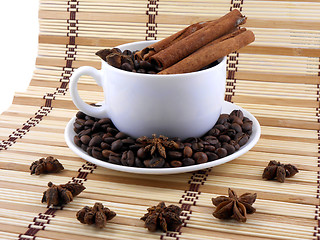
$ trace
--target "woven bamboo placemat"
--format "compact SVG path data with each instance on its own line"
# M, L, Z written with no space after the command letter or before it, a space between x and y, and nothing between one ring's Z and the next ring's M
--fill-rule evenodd
M33 78L27 92L16 94L11 108L0 116L0 225L0 239L7 239L173 239L319 239L319 111L320 3L316 0L259 1L251 0L203 0L199 1L137 0L112 1L108 0L41 0L39 16L40 25L39 50ZM77 111L70 98L68 88L69 78L75 68L85 65L100 67L100 60L93 54L99 49L139 40L161 39L194 22L216 18L236 8L249 17L246 27L254 31L257 39L254 43L238 52L228 55L226 100L234 102L248 110L256 116L262 125L262 135L257 145L248 153L229 163L213 168L191 173L163 176L136 175L108 170L86 162L69 150L64 141L63 134L66 123ZM239 194L246 192L257 192L256 213L248 217L247 223L216 220L212 215L214 208L211 203L211 198L220 195L226 195L229 186ZM169 204L177 204L182 206L184 223L178 232L150 233L143 226L143 221L139 220L149 206L155 205L162 200ZM62 209L47 208L40 201L48 180L60 185L69 181L77 181L86 185L86 190ZM97 200L117 212L117 217L107 223L106 228L101 230L79 223L75 218L76 211L87 205L93 205ZM301 172L283 183L261 180L263 168L271 159L296 165ZM58 174L31 176L28 168L33 161L52 154L64 164L65 170ZM79 86L82 97L89 102L102 101L101 89L89 78L83 77Z

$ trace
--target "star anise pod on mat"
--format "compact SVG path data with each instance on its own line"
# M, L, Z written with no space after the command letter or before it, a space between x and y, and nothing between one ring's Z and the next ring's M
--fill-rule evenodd
M78 220L82 223L92 225L90 224L95 224L97 227L102 228L104 227L107 221L113 219L116 215L116 213L108 208L103 206L103 204L101 203L96 202L93 207L90 207L86 206L77 212L76 216Z
M257 195L255 192L254 194L248 193L243 194L238 198L236 194L233 190L229 188L228 193L229 197L223 196L219 196L215 198L212 198L212 202L216 207L215 211L213 212L213 216L219 219L226 219L233 218L238 221L242 222L246 222L247 216L247 214L251 214L255 212L256 211L254 207L251 205L255 202Z
M42 173L55 173L59 172L64 169L64 168L60 162L55 158L51 156L49 156L45 158L42 158L32 163L30 167L31 172L31 176L33 174L39 175Z
M182 211L180 207L175 205L169 205L167 208L164 202L160 202L158 205L147 209L149 211L142 218L141 216L141 220L145 221L145 227L150 231L155 231L159 229L165 232L168 231L176 231L181 224L182 224L182 220L180 218L181 211Z
M42 203L46 202L48 207L52 205L55 206L60 206L68 203L72 201L74 197L80 194L85 188L84 186L78 183L70 183L58 185L55 185L51 182L49 182L48 185L49 188L43 193Z
M168 140L168 139L169 138L162 135L160 135L157 139L156 134L153 134L151 139L145 136L144 136L137 139L137 142L141 143L145 146L144 148L146 152L150 152L151 155L155 155L153 154L158 153L161 157L166 158L166 148L171 149L178 149L179 147L178 143L172 140Z
M280 182L284 182L286 177L291 177L295 175L295 174L299 172L297 168L294 165L290 164L282 164L279 162L272 160L274 161L270 161L268 165L264 170L262 177L268 180L271 180L275 178Z

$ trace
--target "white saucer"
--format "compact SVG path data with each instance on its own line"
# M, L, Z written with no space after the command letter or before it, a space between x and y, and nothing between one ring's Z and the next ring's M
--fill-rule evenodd
M76 134L73 129L73 124L76 118L75 116L69 121L65 129L65 140L70 149L76 154L80 157L90 162L103 167L119 171L141 174L172 174L181 173L199 170L216 166L230 161L242 155L247 152L257 143L259 139L261 134L261 130L260 125L256 118L249 112L242 108L234 104L225 101L222 108L222 113L231 113L232 110L239 109L243 112L244 116L249 118L253 122L253 126L252 133L248 142L243 146L239 150L232 154L220 159L206 163L189 166L180 167L172 168L145 168L131 167L113 164L94 158L89 155L79 147L74 144L73 139Z

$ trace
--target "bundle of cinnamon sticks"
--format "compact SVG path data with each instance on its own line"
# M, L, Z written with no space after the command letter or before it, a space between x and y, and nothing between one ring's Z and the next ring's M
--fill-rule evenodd
M254 41L255 37L252 31L238 27L246 22L246 17L242 15L239 11L235 9L227 14L216 20L195 23L176 33L139 51L135 54L135 58L138 59L148 61L156 65L157 67L163 69L157 74L172 74L185 73L197 71L217 60L249 44Z

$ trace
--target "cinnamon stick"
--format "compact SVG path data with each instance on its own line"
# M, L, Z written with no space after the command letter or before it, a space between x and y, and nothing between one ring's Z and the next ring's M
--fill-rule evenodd
M215 61L249 44L255 40L255 37L252 31L251 31L244 28L224 36L206 45L197 51L168 68L158 73L159 74L175 74L192 72L197 71Z
M220 18L213 24L209 24L188 36L178 41L161 51L153 55L150 60L160 68L164 69L176 63L210 42L234 30L238 26L244 23L246 19L239 11L235 9L224 16Z
M213 24L217 21L216 20L213 20L209 21L204 21L193 24L170 36L159 41L135 53L135 58L141 60L149 60L150 57L164 49L170 46L180 40L188 36L202 28L207 26L208 25Z

